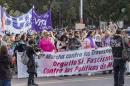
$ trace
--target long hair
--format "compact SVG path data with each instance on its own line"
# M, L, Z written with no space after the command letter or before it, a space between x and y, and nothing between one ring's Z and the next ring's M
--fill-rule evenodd
M8 55L8 50L6 45L2 45L0 49L0 55L3 56Z
M91 36L92 32L93 31L89 31L86 38Z
M26 34L24 34L21 36L21 40L25 41L26 39Z

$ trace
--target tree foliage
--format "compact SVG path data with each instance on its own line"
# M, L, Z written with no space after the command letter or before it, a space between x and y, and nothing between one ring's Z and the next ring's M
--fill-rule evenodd
M123 19L123 17L125 14L126 13L121 11L126 8L127 8L129 0L85 0L87 5L86 11L87 9L88 16L92 17L94 19L99 19L107 21L111 20L115 21Z
M39 14L46 12L50 7L52 11L53 20L53 23L56 27L57 25L64 26L65 26L69 24L74 24L75 22L79 22L79 14L80 0L0 0L0 5L5 6L7 9L8 13L9 13L14 16L19 16L20 14L28 12L33 6L34 5L35 7L35 11L36 9ZM90 19L94 21L100 21L98 20L107 21L114 20L112 21L125 20L130 21L130 0L83 0L84 2L84 20ZM17 11L21 12L19 13L19 15Z

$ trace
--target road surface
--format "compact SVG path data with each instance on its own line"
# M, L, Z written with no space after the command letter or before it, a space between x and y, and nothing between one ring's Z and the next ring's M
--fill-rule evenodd
M111 75L106 75L90 76L83 75L81 76L75 76L63 77L59 77L43 78L37 78L36 81L39 85L40 86L113 86L113 76ZM18 79L16 78L12 80L12 86L27 86L27 79ZM130 86L130 76L126 76L125 79L125 86Z

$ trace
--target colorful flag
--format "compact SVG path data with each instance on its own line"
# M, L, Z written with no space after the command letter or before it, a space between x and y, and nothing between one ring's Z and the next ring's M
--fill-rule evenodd
M1 7L1 24L2 22L1 26L3 33L5 30L5 13L4 8Z
M6 18L5 16L6 25L5 23L6 27L6 31L9 31L11 33L17 33L15 34L19 33L18 34L22 32L26 33L28 29L29 30L30 29L32 24L31 25L32 13L32 9L30 10L25 14L20 16L14 17L6 13Z
M33 9L32 14L32 29L38 32L42 32L43 30L52 31L52 25L51 14L51 10L49 10L45 13L41 15L38 15Z

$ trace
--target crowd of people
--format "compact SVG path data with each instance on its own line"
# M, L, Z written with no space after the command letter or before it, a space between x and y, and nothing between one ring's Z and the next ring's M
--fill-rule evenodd
M49 32L45 30L42 32L30 32L23 34L10 34L6 33L5 35L1 34L0 35L0 56L3 58L0 58L0 84L11 84L11 73L10 69L12 68L16 69L18 67L15 67L17 62L16 60L17 56L17 52L24 52L26 49L29 60L29 61L27 65L28 70L27 71L29 74L28 82L28 86L35 85L33 86L38 86L34 81L34 77L37 76L35 64L35 59L33 55L37 52L39 51L44 52L60 52L76 50L83 49L98 48L103 47L107 47L113 45L111 44L111 40L113 37L113 33L110 29L106 30L97 29L91 30L85 29L81 30L77 30L73 28L66 28L68 29L64 29L61 31L53 31ZM127 32L124 31L120 33L119 32L116 34L120 34L122 38L123 36L125 39L125 40L127 48L129 47L128 38ZM10 85L0 85L1 86L12 86ZM109 72L111 73L112 71L110 70ZM1 81L4 79L5 79L5 81ZM5 70L4 68L8 67ZM105 73L106 73L106 71L102 72ZM5 74L5 76L2 75ZM117 76L114 77L117 78ZM2 66L4 65L5 67ZM15 72L17 72L16 70ZM116 84L115 86L117 86ZM3 71L2 69L3 68Z
M54 31L50 32L46 31L46 30L41 33L34 32L36 33L19 34L13 35L15 34L10 34L0 35L0 39L1 43L0 46L5 45L9 46L8 47L9 53L12 54L16 52L17 49L20 53L21 52L25 50L23 46L25 45L28 44L29 41L32 40L34 41L34 45L38 48L39 48L44 52L60 52L72 50L84 49L95 48L110 46L110 39L112 35L110 31L109 30L105 31L99 30L101 29L93 30L85 30L87 29L79 30L75 30L70 28L68 29L66 31L66 29L61 32L58 32ZM23 44L24 45L20 47L17 46L21 44Z

